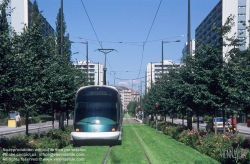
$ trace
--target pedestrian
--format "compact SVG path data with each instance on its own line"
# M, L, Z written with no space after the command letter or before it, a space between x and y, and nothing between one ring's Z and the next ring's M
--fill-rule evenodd
M232 126L230 122L231 122L230 118L228 121L227 119L226 126L227 124L227 129L230 134L232 127Z
M20 116L18 112L15 117L16 121L16 129L19 125L20 123Z

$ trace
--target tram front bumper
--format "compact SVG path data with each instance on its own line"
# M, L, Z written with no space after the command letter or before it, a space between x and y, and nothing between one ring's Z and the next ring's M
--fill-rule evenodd
M90 140L118 140L119 136L120 136L120 132L119 131L117 132L71 132L70 139L71 140L77 141Z

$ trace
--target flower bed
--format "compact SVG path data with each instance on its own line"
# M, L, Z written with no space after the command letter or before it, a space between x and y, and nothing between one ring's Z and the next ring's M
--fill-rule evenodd
M170 123L171 122L159 123L160 130L165 134L168 135L182 143L195 149L200 152L209 156L224 164L229 163L234 163L249 164L250 158L250 143L249 138L245 138L238 136L235 134L228 133L224 134L219 134L215 135L213 132L208 133L203 130L188 130L186 126L179 125Z

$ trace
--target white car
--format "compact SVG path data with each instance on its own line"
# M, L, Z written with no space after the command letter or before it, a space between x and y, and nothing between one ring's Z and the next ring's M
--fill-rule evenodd
M212 120L212 119L210 119L206 126L206 131L210 131L208 130L213 131L215 131L215 121L215 117L213 120L214 120L213 122ZM223 117L216 117L217 127L217 131L223 131ZM225 117L224 123L225 121L225 129L227 130L228 125L228 121Z

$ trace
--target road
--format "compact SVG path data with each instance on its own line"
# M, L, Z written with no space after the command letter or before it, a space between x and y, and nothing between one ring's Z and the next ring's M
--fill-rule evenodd
M242 124L238 123L240 124L237 124L237 127L239 135L244 135L244 137L248 137L249 139L250 135L250 127L245 126L247 125ZM173 122L176 124L182 124L182 119L173 119ZM199 125L199 129L203 129L205 130L206 123L200 123ZM192 125L196 130L197 128L197 123L192 123ZM172 122L172 119L168 118L166 118L166 121ZM187 121L185 119L184 121L184 125L187 125Z
M13 137L13 136L18 134L23 135L25 135L26 130L26 126L25 125L21 125L23 126L17 128L13 127L4 126L0 126L0 137L5 137L9 138ZM48 121L48 122L32 124L29 124L28 128L29 134L38 134L43 132L47 132L52 129L52 121ZM54 124L54 129L58 129L59 127L59 125L57 121L55 121ZM69 120L69 125L71 125L73 124L73 120ZM65 120L65 124L66 126L66 122Z

